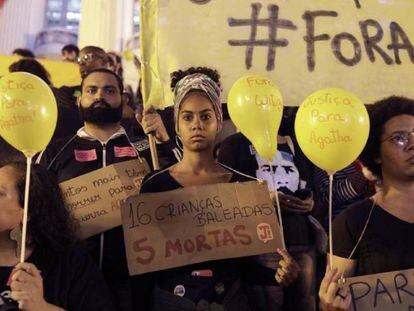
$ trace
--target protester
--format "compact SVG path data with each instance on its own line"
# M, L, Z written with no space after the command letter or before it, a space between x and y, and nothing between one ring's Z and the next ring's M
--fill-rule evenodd
M101 48L96 46L86 46L80 50L79 56L77 60L80 70L81 77L84 78L89 73L94 70L102 68L108 68L109 64L109 60L108 56L105 51Z
M129 140L120 124L122 112L122 107L125 103L125 99L122 82L116 74L107 69L96 69L85 76L82 82L81 95L78 99L78 108L85 125L70 139L62 139L50 145L41 156L40 163L56 174L59 182L65 181L109 165L115 163L138 158L139 154ZM87 239L87 246L91 254L100 267L112 290L116 294L117 306L122 309L121 304L127 304L131 299L120 299L122 294L117 294L115 288L120 292L129 292L128 278L121 226L101 234ZM125 151L120 153L115 151L116 149Z
M76 134L70 138L59 140L49 145L38 161L55 174L60 182L68 180L112 164L143 157L151 164L151 157L148 149L140 153L130 140L120 122L125 98L122 80L113 72L107 69L97 69L88 73L82 81L82 92L78 100L78 108L84 122L84 127L80 128ZM116 297L116 302L119 309L126 310L130 309L128 305L131 301L122 230L121 225L106 232L87 239L87 245L93 257L102 269L104 275Z
M27 72L37 76L38 77L43 80L46 84L50 86L52 85L51 80L51 79L49 72L43 67L43 65L33 58L23 58L13 63L9 66L9 72Z
M21 247L21 225L23 214L23 206L26 172L26 163L10 162L0 168L0 310L30 310L114 310L110 296L102 276L87 254L74 244L75 240L75 226L71 216L64 206L62 195L54 177L39 165L34 165L31 169L27 240L25 263L19 263Z
M73 62L77 62L77 60L79 56L79 49L76 45L70 44L68 44L64 46L61 51L63 61Z
M109 68L113 71L119 76L123 79L123 72L122 59L120 55L119 55L115 52L109 52L107 53L108 59L108 64Z
M251 290L261 304L264 310L312 310L316 309L316 282L315 275L317 255L315 244L315 237L316 233L324 235L323 229L314 218L309 219L314 203L312 192L311 175L312 166L302 152L292 136L290 124L292 120L285 115L289 110L285 109L282 124L278 134L278 150L271 163L260 156L247 138L240 133L230 136L221 143L218 161L234 169L267 182L269 191L273 192L277 189L281 206L286 245L289 252L302 268L297 280L288 287L252 287ZM275 254L264 254L255 258L261 264L275 270L279 267L274 258L280 258Z
M414 268L414 214L413 210L414 192L414 100L401 97L393 96L375 103L370 109L370 132L368 142L360 158L363 163L382 183L380 191L370 198L362 201L348 208L335 219L333 230L333 271L328 267L320 288L319 295L321 302L320 306L322 310L346 310L351 303L351 294L344 289L340 289L338 281L342 275L346 277L380 273Z
M174 107L175 127L183 146L183 157L180 162L164 170L155 172L146 177L141 188L141 193L166 191L190 186L229 182L249 181L251 178L236 171L230 170L214 161L213 152L215 139L222 126L222 114L220 98L219 77L217 72L207 68L200 68L173 72L171 86L174 91ZM248 310L255 307L253 302L247 303L238 281L241 278L248 279L252 282L276 284L276 280L283 284L292 282L296 278L298 266L285 250L278 250L283 257L281 264L285 267L277 272L255 265L251 258L241 258L211 261L133 277L133 289L135 300L135 308L145 310L198 310L204 307L207 310ZM208 275L204 276L191 272L196 271L209 271Z

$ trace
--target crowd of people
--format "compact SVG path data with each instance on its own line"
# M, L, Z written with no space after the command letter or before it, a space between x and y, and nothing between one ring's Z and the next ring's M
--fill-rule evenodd
M150 107L143 108L140 89L134 91L123 84L121 57L95 46L88 46L81 49L71 45L62 48L62 60L78 63L82 82L77 86L53 87L49 74L29 50L17 49L12 53L22 57L10 66L9 72L22 71L32 73L47 83L55 95L58 107L58 120L55 133L49 146L36 157L36 163L32 168L26 258L24 263L19 263L21 247L21 228L26 165L22 154L1 139L0 146L0 310L181 310L347 310L351 303L351 295L340 282L341 278L414 268L414 141L414 100L393 95L367 106L371 119L369 140L359 159L335 175L333 183L334 237L333 262L329 263L327 239L329 181L326 173L313 165L302 152L295 138L293 127L296 109L286 106L277 139L278 150L271 164L260 156L248 139L240 133L233 133L218 143L217 136L225 122L230 122L225 104L221 102L220 75L216 70L204 67L185 68L171 73L171 89L175 98L170 107L160 111ZM158 193L192 186L260 180L266 180L272 198L278 195L282 211L286 249L278 249L276 253L203 262L134 276L129 276L122 227L117 227L84 240L77 238L78 225L66 207L58 184L109 165L133 159L144 158L152 166L148 136L154 135L161 167L144 177L140 193Z

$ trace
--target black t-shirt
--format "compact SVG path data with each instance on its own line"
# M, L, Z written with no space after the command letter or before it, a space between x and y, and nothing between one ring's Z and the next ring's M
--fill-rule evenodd
M258 265L249 257L237 258L204 262L137 276L133 276L133 297L136 297L135 307L144 310L150 310L152 292L155 285L168 292L173 293L180 289L184 288L185 292L185 298L189 299L196 303L202 299L211 302L215 301L221 303L227 292L236 281L241 278L245 281L257 284L270 285L277 285L274 278L274 271L265 267ZM142 193L150 193L168 191L183 188L171 175L168 169L153 172L146 176L142 184L140 191ZM230 182L241 182L250 181L253 179L234 172L231 178ZM192 271L212 271L213 277L202 277L192 276Z
M166 170L152 172L145 176L140 189L140 193L152 193L168 191L176 190L184 187L176 181L170 174L169 169L164 169ZM229 182L231 183L236 182L243 182L256 180L252 178L235 172L233 172L232 176Z
M355 275L360 275L373 274L406 269L414 268L414 224L406 222L394 216L383 209L379 206L375 204L365 232L352 258L358 260L357 270ZM333 251L335 255L345 258L349 257L359 238L367 221L373 203L371 199L366 199L349 207L335 219L333 227Z
M104 280L98 269L87 254L79 248L73 246L62 252L58 253L42 248L36 248L26 262L33 263L41 272L43 280L44 290L44 299L49 303L60 307L68 311L75 310L115 310L112 304L111 297ZM17 304L10 299L10 288L6 285L13 267L0 267L0 311L11 310L17 309L8 309Z

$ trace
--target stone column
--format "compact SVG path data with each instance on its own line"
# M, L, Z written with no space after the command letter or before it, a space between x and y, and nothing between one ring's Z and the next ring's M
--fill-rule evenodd
M107 51L121 51L124 40L132 33L132 4L133 0L88 0L86 1L82 1L81 16L78 45L81 48L87 45L95 45L101 47ZM131 28L131 29L128 33L128 28Z
M46 4L45 0L6 0L0 12L0 29L1 33L0 38L0 54L10 54L16 48L26 48L33 49L34 40L38 32L40 32L43 28L45 18L44 13Z

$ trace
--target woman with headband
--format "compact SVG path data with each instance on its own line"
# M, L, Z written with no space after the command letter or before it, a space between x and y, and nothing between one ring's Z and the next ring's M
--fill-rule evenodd
M175 128L183 146L183 157L180 162L164 170L153 172L144 179L141 189L141 193L168 191L190 186L202 185L231 182L240 182L252 180L249 176L227 169L215 161L213 154L216 136L221 129L223 118L220 99L219 75L216 71L206 68L200 67L172 73L172 85L174 95L174 108ZM179 310L183 311L198 310L254 310L254 306L250 305L238 281L247 279L252 282L263 284L276 284L276 277L273 271L253 263L250 257L210 261L142 275L133 277L133 297L137 297L135 308L142 310ZM286 251L282 250L284 267L277 276L279 283L288 283L297 277L298 267Z

